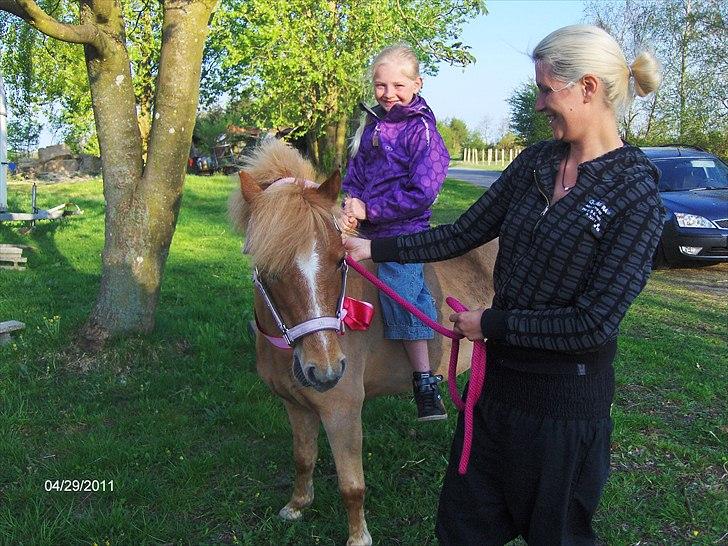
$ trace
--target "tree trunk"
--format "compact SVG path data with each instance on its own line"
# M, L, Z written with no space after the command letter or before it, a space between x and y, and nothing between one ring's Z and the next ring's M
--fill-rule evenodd
M208 30L207 24L212 8L211 1L165 1L162 46L153 123L150 133L146 167L142 161L142 144L130 75L129 62L123 39L123 23L114 29L103 29L119 40L112 40L113 54L100 56L93 47L85 47L96 124L101 152L106 203L105 245L102 257L102 277L98 297L88 320L81 333L81 343L92 348L101 346L108 337L138 332L143 333L153 330L162 277L180 208L186 162L193 131L199 91L199 80L203 47Z
M349 118L343 114L337 124L335 151L335 169L343 170L346 158L347 133Z
M315 165L319 165L320 159L319 141L316 137L315 133L311 132L307 132L305 136L307 150L309 158Z

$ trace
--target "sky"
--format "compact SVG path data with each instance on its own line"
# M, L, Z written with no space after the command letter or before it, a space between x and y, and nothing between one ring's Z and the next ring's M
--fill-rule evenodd
M461 38L464 43L471 46L470 52L476 57L476 63L462 68L441 64L438 76L425 76L422 94L439 120L455 117L465 121L471 130L480 130L489 125L489 131L496 131L508 117L509 106L506 100L516 88L533 76L534 68L528 54L540 40L554 30L563 26L584 22L584 1L577 0L485 0L489 15L479 16L464 26ZM487 139L500 135L486 134ZM485 118L489 123L483 124Z

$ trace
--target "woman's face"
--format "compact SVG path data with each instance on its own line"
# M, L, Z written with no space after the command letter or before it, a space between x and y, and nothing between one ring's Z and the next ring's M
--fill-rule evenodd
M557 79L552 76L550 68L542 63L536 63L535 72L538 91L535 107L536 111L544 113L547 117L555 139L562 140L569 142L578 138L580 134L588 124L582 117L584 113L582 91L580 82L567 82Z
M409 104L422 87L422 79L419 77L413 80L404 74L401 66L395 63L378 64L373 75L373 82L376 100L387 112L396 104L405 105Z

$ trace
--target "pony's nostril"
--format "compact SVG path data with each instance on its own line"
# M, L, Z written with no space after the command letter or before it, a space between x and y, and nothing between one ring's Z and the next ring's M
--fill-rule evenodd
M341 364L341 376L343 376L345 372L347 364L346 359L344 358L342 358L340 362Z
M318 381L315 375L315 367L313 366L309 366L305 371L305 375L306 377L310 383L314 384L318 383Z

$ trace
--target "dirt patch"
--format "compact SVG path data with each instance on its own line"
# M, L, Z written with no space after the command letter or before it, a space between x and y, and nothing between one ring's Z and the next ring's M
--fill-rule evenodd
M654 276L664 282L680 287L700 293L709 294L713 296L728 296L728 262L709 266L688 268L680 268L660 270L654 273Z

